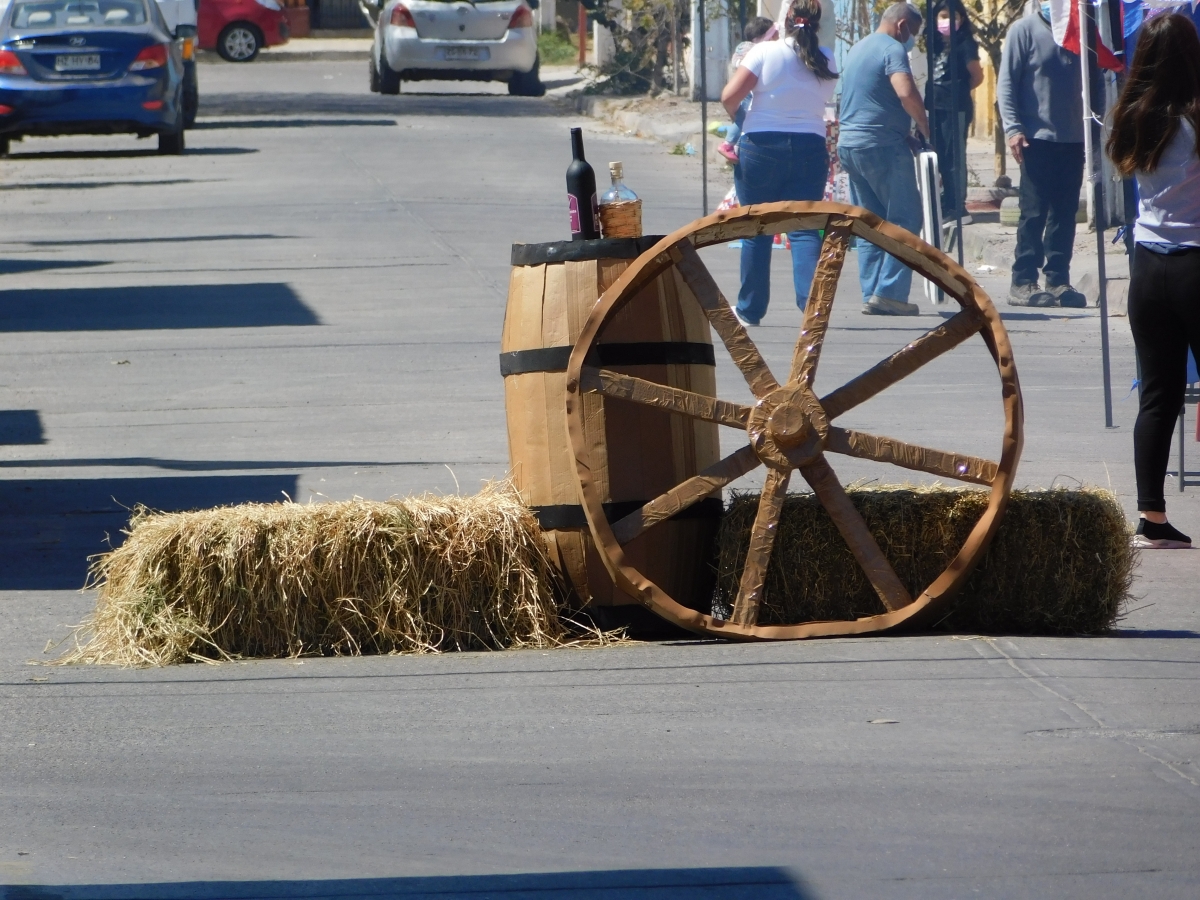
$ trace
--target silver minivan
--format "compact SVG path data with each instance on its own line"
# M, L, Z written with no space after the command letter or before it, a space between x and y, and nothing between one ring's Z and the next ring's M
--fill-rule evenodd
M370 85L372 92L399 94L401 82L435 79L448 80L507 81L510 95L541 96L546 92L539 75L536 30L532 14L538 0L507 0L383 0L376 25L370 65Z

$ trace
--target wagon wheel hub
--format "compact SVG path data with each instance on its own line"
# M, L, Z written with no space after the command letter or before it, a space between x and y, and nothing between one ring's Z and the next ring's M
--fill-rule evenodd
M999 316L981 287L946 255L863 209L832 203L783 202L740 208L697 221L662 240L630 266L595 305L573 349L567 372L567 421L581 497L592 535L606 567L620 588L668 620L693 631L741 639L781 639L882 632L907 622L932 621L970 574L996 530L1008 500L1022 443L1022 403L1011 347ZM989 505L944 571L921 592L909 592L841 483L828 458L838 455L866 459L990 489ZM602 394L608 400L634 403L687 419L706 421L744 432L750 442L611 524L595 480L581 394ZM996 366L1005 423L998 460L938 449L834 424L840 417L980 333ZM841 269L853 237L883 250L927 278L960 304L962 309L846 383L819 397L814 388ZM641 288L670 269L698 303L755 398L751 404L732 402L593 365L592 350L604 329ZM762 464L767 469L731 612L727 621L684 607L632 566L623 548L646 531L709 498ZM887 612L852 620L760 625L769 565L792 473L797 470L830 517ZM697 249L726 241L798 230L822 230L825 237L787 377L777 379L701 260Z
M750 443L759 459L765 464L778 470L788 470L801 467L815 460L824 449L829 429L828 420L816 396L803 385L787 385L772 392L753 408L747 426Z

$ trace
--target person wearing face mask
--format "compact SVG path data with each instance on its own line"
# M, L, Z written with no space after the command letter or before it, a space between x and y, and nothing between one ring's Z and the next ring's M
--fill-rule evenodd
M1055 307L1086 307L1086 298L1070 285L1070 270L1084 163L1081 58L1056 44L1051 30L1049 3L1042 3L1039 11L1027 15L1011 26L1003 49L997 92L999 109L1011 154L1020 167L1019 216L1016 247L1008 304L1016 306ZM1045 278L1045 289L1039 285L1039 269Z
M973 118L971 91L982 83L984 77L973 32L960 0L940 0L934 7L936 30L932 40L934 56L933 73L926 86L926 109L936 109L933 142L942 179L941 205L943 218L948 220L960 214L969 222L965 208L966 184L965 148L967 131ZM951 11L954 15L953 60L950 53Z
M930 136L925 108L912 76L907 53L913 47L922 19L918 9L903 1L889 6L883 14L877 31L855 44L846 56L842 76L838 152L839 161L849 179L852 202L913 233L919 233L923 217L912 154L921 145L910 136L914 122L923 143ZM918 307L908 301L913 270L884 251L862 240L857 243L860 280L864 299L863 313L875 315L918 315Z

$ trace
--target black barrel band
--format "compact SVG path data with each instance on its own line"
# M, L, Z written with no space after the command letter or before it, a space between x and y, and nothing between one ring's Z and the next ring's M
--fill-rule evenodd
M548 506L536 506L531 509L543 530L559 530L589 527L582 505L550 505ZM723 513L723 504L720 499L710 497L690 506L676 514L672 519L719 519ZM619 520L641 508L647 501L625 501L602 504L607 520L611 523Z
M695 342L640 342L636 343L613 343L596 345L588 358L588 364L603 367L653 365L698 365L715 366L715 356L712 344ZM566 372L572 349L571 345L506 352L500 354L500 368L502 376L539 372Z
M511 256L511 266L529 266L572 261L586 261L606 259L635 259L662 239L664 235L648 235L636 238L615 238L530 244L517 243L512 245Z

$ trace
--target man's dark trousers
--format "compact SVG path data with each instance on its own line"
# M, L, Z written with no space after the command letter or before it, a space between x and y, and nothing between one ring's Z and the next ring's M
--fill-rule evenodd
M1023 152L1019 198L1020 218L1018 223L1016 252L1012 272L1012 285L1022 285L1037 282L1040 268L1044 272L1046 288L1070 284L1069 272L1076 227L1076 218L1083 179L1084 150L1082 143L1062 143L1030 139Z

